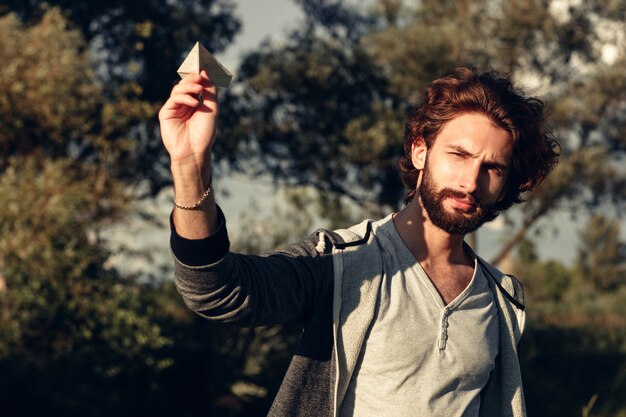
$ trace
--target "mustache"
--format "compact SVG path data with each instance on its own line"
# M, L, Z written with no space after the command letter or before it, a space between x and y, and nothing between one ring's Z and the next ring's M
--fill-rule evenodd
M482 198L478 194L474 193L467 193L449 188L444 188L440 193L442 199L446 197L456 198L461 200L466 201L478 208L484 208L484 202Z

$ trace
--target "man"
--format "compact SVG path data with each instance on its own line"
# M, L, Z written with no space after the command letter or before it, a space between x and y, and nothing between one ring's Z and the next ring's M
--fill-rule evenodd
M474 69L458 68L453 74L430 83L422 104L407 118L404 156L399 165L408 192L405 208L379 221L366 221L347 230L333 232L320 230L315 235L267 256L248 256L230 253L224 218L211 193L211 151L218 112L216 90L205 73L187 76L175 87L160 113L162 138L171 157L175 191L175 206L172 216L172 250L175 257L177 288L189 307L208 319L253 326L296 320L304 327L302 338L269 414L275 416L525 416L525 410L517 347L524 325L523 287L514 277L506 276L476 256L463 240L465 235L521 200L520 194L538 185L556 164L558 144L545 126L542 101L522 95L506 77L494 72L480 73ZM204 94L203 104L198 105L197 94Z

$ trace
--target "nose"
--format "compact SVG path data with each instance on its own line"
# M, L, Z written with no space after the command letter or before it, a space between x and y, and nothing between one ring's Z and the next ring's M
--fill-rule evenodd
M459 171L458 184L460 189L466 193L470 194L476 191L478 186L478 180L480 172L480 163L468 163Z

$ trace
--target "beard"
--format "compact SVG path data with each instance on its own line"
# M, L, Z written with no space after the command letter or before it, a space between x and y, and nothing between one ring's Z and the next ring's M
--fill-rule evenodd
M495 219L499 213L491 206L486 206L483 201L477 193L473 193L469 194L449 188L439 189L428 167L428 162L425 163L422 181L418 190L418 196L428 216L433 224L439 228L450 234L460 235L464 235L475 231L486 222ZM443 205L443 199L450 197L465 201L469 201L474 205L475 209L470 213L465 213L457 209L447 210Z

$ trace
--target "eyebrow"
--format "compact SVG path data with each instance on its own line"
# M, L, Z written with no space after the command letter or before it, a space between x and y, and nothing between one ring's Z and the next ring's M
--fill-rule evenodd
M485 165L490 168L495 168L505 172L510 167L506 164L501 162L490 160L486 160L484 164ZM457 145L448 145L447 148L466 156L473 158L477 158L477 154L473 154L466 149L461 146Z

